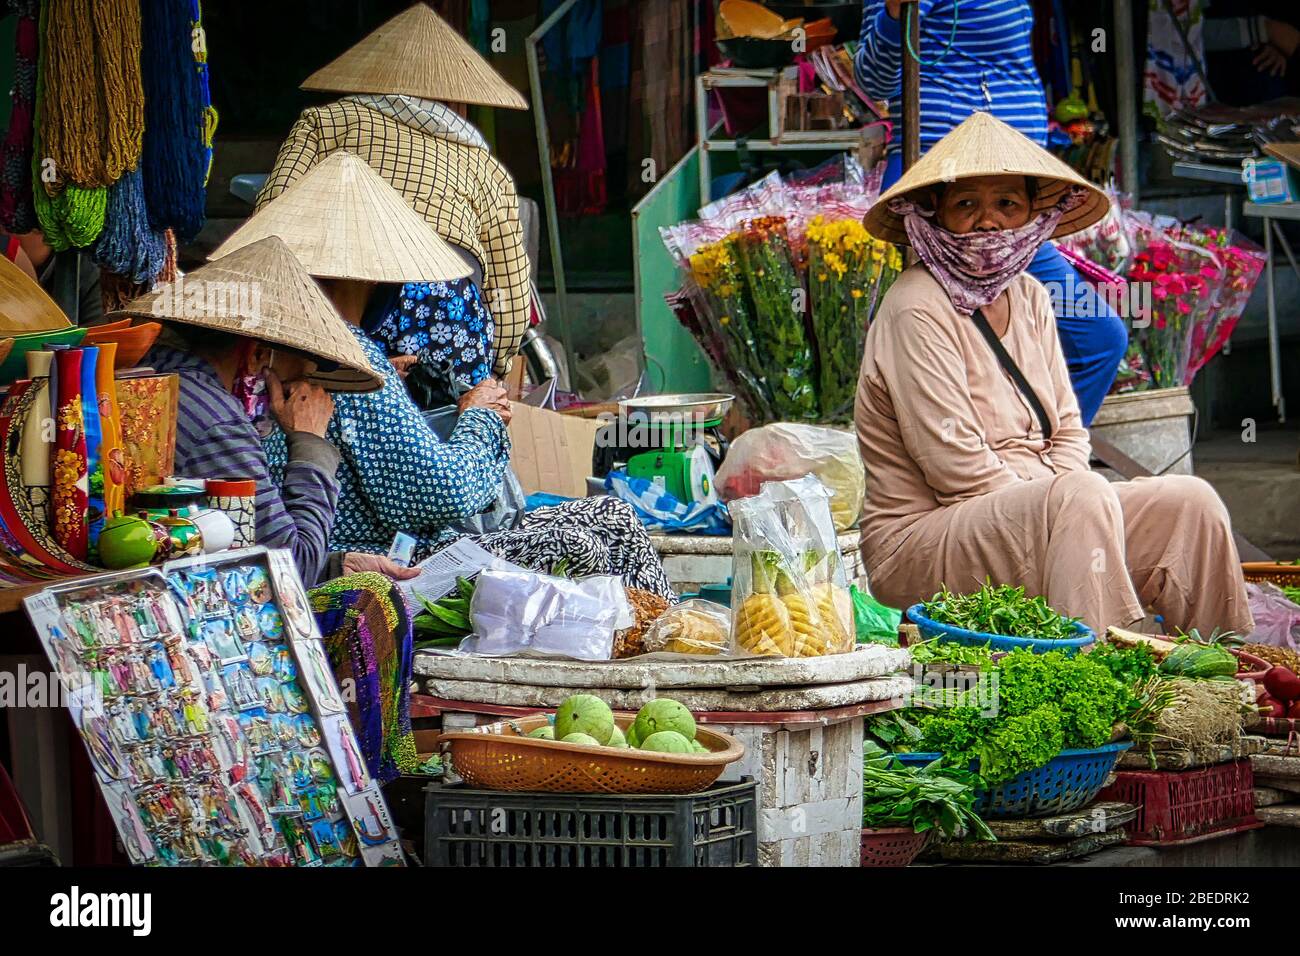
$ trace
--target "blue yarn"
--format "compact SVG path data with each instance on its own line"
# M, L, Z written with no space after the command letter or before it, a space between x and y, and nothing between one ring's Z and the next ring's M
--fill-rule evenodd
M207 89L206 64L195 63L191 31L199 16L197 0L142 0L141 65L145 102L145 130L142 157L144 196L150 223L158 230L173 228L179 240L191 240L201 229L205 219L206 180L211 150L205 143L205 114L210 102Z
M150 226L141 171L137 168L126 173L108 189L106 223L93 251L94 260L106 270L128 278L134 283L151 286L165 266L167 250L164 232Z

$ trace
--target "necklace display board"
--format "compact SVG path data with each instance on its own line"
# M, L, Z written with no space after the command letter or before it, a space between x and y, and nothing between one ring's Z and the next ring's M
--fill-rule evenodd
M23 602L60 681L63 701L83 739L103 795L131 862L144 865L367 866L404 865L397 833L379 786L369 775L299 576L288 551L251 548L47 588Z

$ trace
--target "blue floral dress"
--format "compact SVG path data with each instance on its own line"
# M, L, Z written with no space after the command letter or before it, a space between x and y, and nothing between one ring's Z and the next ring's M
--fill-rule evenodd
M509 438L502 418L486 408L463 411L446 443L433 434L383 350L359 329L351 329L372 366L383 374L384 386L374 393L334 393L335 411L324 437L340 451L338 507L330 540L330 550L386 553L396 532L403 531L417 538L417 554L424 554L460 535L446 526L452 521L474 515L489 506L499 494L509 455ZM263 442L273 482L281 484L287 460L285 436L277 426Z
M455 379L465 387L472 387L490 376L494 360L493 347L494 327L491 315L481 298L478 287L471 278L449 281L407 283L396 289L389 302L368 314L363 324L369 335L383 346L389 355L415 355L423 363L431 365L450 364Z

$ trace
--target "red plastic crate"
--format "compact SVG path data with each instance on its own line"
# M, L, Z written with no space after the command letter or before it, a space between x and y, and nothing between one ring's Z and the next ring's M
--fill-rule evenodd
M1115 783L1102 790L1097 799L1136 804L1139 808L1137 818L1127 826L1130 846L1170 846L1190 843L1262 827L1254 812L1253 771L1249 760L1238 760L1186 771L1117 771Z

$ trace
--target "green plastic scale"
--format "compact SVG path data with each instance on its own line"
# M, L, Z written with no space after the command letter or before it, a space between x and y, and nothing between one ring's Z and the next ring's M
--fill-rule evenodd
M646 440L636 442L652 449L629 456L627 467L628 476L645 478L681 501L691 503L717 502L712 461L708 452L700 443L700 438L706 431L718 427L735 397L727 394L693 393L650 396L620 402L620 408L634 437L642 428Z

